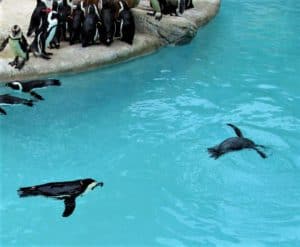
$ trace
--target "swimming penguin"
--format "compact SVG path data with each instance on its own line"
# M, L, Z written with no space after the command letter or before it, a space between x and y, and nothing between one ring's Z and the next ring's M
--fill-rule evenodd
M48 13L48 15L46 19L43 23L40 29L38 30L36 35L30 47L30 49L33 53L35 56L39 56L45 59L50 59L49 55L54 55L51 53L46 52L46 48L48 47L50 43L53 39L55 35L57 26L58 24L58 14L56 11L52 10L52 11ZM57 4L57 1L53 3Z
M11 34L4 40L0 47L0 53L5 48L8 43L15 57L13 61L8 63L13 67L20 70L29 58L28 48L28 44L26 39L23 34L20 27L18 25L14 25L11 30ZM21 61L18 60L21 59Z
M33 106L33 102L32 100L28 100L23 98L16 97L8 94L3 94L5 95L0 95L0 105L6 105L23 104L31 107ZM0 108L0 112L1 114L6 115L6 111L4 109Z
M6 83L5 86L9 87L15 90L17 90L21 92L28 93L34 97L40 100L44 100L44 98L40 95L33 91L33 89L38 88L42 88L50 86L60 86L61 84L61 82L59 80L55 79L47 79L45 80L33 80L25 82L18 81L14 81Z
M64 200L65 207L64 211L62 215L63 217L67 217L71 215L75 209L76 205L75 201L78 196L83 195L94 189L95 187L100 186L102 187L105 184L102 182L96 182L94 179L88 178L86 179L76 180L72 181L58 182L54 182L38 185L27 187L20 188L18 191L19 197L38 196L42 196L60 200Z
M260 147L264 148L264 146L255 144L251 139L245 138L239 128L238 128L232 124L229 123L228 126L232 127L235 132L237 136L238 137L232 137L225 140L221 143L220 144L210 148L208 148L208 152L210 153L210 157L217 159L218 158L222 155L229 152L234 151L236 151L244 149L253 149L263 158L267 158L267 155L258 149L258 147Z

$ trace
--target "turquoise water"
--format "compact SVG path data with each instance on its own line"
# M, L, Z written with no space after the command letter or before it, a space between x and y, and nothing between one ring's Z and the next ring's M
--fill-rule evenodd
M8 115L0 118L1 130L1 207L1 246L273 246L300 246L300 90L300 1L253 1L223 0L219 15L200 32L189 46L162 48L158 53L133 61L104 69L76 75L59 76L63 84L60 88L53 87L38 91L46 100L33 107L5 107ZM18 198L16 191L20 186L27 186L56 181L72 180L89 177L105 182L105 186L77 199L77 207L73 215L68 218L62 218L63 202L38 197L25 199ZM231 122L239 126L245 135L256 142L267 146L268 159L263 160L253 151L244 151L228 154L217 160L210 159L205 149L233 135L233 131L224 124ZM8 91L1 87L1 93Z

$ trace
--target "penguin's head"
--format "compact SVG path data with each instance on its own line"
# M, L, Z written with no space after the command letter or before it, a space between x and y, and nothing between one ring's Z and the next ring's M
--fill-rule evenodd
M15 25L11 28L12 36L15 37L19 36L20 32L21 34L21 30L20 26L16 25Z
M21 91L22 90L22 86L20 82L16 81L12 82L9 82L4 85L8 87L9 87L15 90L20 90Z
M102 187L105 184L102 182L97 182L96 180L89 178L85 179L84 179L80 181L82 185L85 189L84 190L85 192L84 193L88 192L95 189L98 186Z
M58 11L58 9L59 5L57 1L54 1L52 5L52 10L57 11Z

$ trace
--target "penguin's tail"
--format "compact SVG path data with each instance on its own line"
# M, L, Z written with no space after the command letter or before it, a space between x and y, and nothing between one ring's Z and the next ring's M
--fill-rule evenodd
M221 154L218 149L217 147L210 147L212 148L208 148L207 150L210 155L211 158L218 159L221 155Z
M17 190L19 197L23 197L36 196L40 195L40 192L37 190L35 186L31 186L33 187L27 187L19 188L18 192Z

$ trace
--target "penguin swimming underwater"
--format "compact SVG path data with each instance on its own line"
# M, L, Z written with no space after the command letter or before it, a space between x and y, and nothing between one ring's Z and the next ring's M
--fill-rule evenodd
M17 69L21 70L23 67L25 63L29 58L28 48L28 44L26 39L23 34L20 27L18 25L14 25L11 30L11 34L4 40L0 47L0 53L5 48L8 43L15 57L13 61L8 64ZM18 60L21 59L21 61Z
M237 136L238 137L234 137L228 138L218 145L215 146L207 149L210 154L210 157L216 159L223 155L223 154L234 151L238 151L244 149L252 149L256 151L263 159L267 158L267 155L258 149L258 147L260 147L264 148L264 146L255 144L251 139L245 138L239 128L238 128L232 124L229 123L228 126L232 127L235 132Z
M5 95L0 95L0 105L6 105L23 104L31 107L33 106L33 102L32 100L28 100L23 98L16 97L8 94L3 94ZM0 109L0 113L4 115L7 115L5 110L1 108Z
M61 84L61 82L59 80L55 79L48 79L44 80L33 80L25 82L17 81L9 82L4 85L13 89L26 93L29 93L34 97L40 100L44 100L44 98L40 95L33 91L33 89L38 88L42 88L50 86L60 86Z
M94 179L89 178L85 179L71 181L59 182L54 182L28 187L19 188L18 193L19 197L38 196L42 196L60 200L64 200L65 207L64 211L62 215L63 217L67 217L71 215L75 209L76 205L75 201L78 196L83 195L94 189L95 187L100 186L102 187L105 184L102 182L96 182Z

